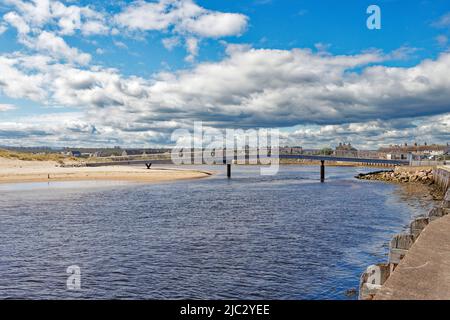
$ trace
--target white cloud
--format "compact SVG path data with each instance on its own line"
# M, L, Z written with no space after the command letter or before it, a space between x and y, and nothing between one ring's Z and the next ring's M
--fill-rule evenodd
M120 13L115 16L116 22L121 26L131 30L149 31L160 30L158 31L167 30L172 27L177 33L188 33L203 37L212 37L214 38L241 34L246 28L248 19L245 15L232 13L224 13L216 11L208 10L197 5L191 0L160 0L156 2L137 1L127 7Z
M52 56L58 59L64 59L69 62L73 62L85 65L89 63L92 57L88 54L80 52L77 48L70 47L65 41L64 39L51 33L52 32L43 31L37 38L34 43L33 47L40 51L46 52Z
M114 17L115 22L121 27L128 31L156 31L165 32L186 37L187 48L193 48L194 38L218 38L230 36L239 36L247 29L248 17L242 14L230 13L226 13L209 10L199 6L191 0L160 0L156 2L136 1L127 7L121 12ZM176 37L163 39L163 45L170 50L179 43L175 42ZM195 59L196 54L191 50L185 60L191 61Z
M32 1L10 0L4 0L4 4L14 7L21 16L31 25L35 27L41 27L48 22L51 18L50 6L51 0L36 0Z
M417 48L407 46L403 46L393 51L389 54L388 59L393 60L407 60L413 57L418 50L419 52L419 49Z
M119 14L115 16L115 20L119 26L125 27L131 30L143 30L147 31L154 30L164 30L174 23L174 14L166 11L169 9L170 1L162 1L149 3L144 1L136 1L126 8Z
M319 42L319 43L314 44L314 46L318 52L325 54L329 53L327 52L331 46L330 44L324 43Z
M198 17L182 20L177 28L183 31L195 34L202 37L218 38L223 37L241 35L245 30L247 26L247 22L248 18L244 15L240 14L209 12Z
M13 98L23 98L38 101L47 99L47 94L43 88L45 81L46 75L39 72L30 72L37 69L30 68L29 61L21 60L14 56L0 56L0 91L7 96ZM32 64L38 66L38 59L34 59L37 61Z
M100 21L89 21L85 23L84 23L81 29L83 34L88 36L90 35L94 35L99 34L104 35L108 33L109 29L107 25Z
M357 132L369 140L385 131L398 138L402 132L416 132L396 128L418 117L443 117L450 112L450 80L448 76L450 69L450 53L445 53L435 60L426 60L413 67L394 68L378 64L393 55L372 52L349 56L322 55L306 49L280 50L258 50L243 46L228 46L228 57L219 62L201 63L190 69L172 73L161 73L151 79L122 76L117 70L98 67L83 69L74 66L59 64L39 56L2 56L0 60L0 89L8 96L31 99L46 104L80 108L88 121L100 131L125 140L131 137L153 137L160 140L170 135L170 131L177 127L189 127L194 120L202 120L207 127L291 127L297 125L304 126L305 133L312 132L311 126L320 126L320 132L329 138L338 132ZM433 122L423 121L420 126L430 126ZM440 131L444 130L447 122L443 122Z
M128 49L128 47L124 42L118 41L113 41L113 44L118 47L124 49Z
M72 36L78 32L85 36L110 34L127 36L137 31L159 31L172 35L163 40L163 45L170 50L178 45L177 39L181 37L186 38L186 42L193 43L193 38L217 38L229 36L237 36L243 33L247 27L248 17L241 14L220 12L206 9L198 5L192 0L161 0L153 2L148 2L140 0L124 6L120 13L113 15L97 11L91 6L83 6L71 5L55 0L35 0L31 1L15 0L6 0L5 5L13 10L4 16L4 20L17 29L19 36L19 41L31 48L37 49L42 47L35 43L37 37L48 32L62 40L53 39L54 43L58 42L58 46L63 50L63 37ZM64 52L69 54L74 61L75 48L68 49L64 47ZM186 59L192 61L196 55L192 49ZM88 60L86 54L79 53L84 64Z
M162 41L163 45L166 49L170 51L172 50L180 44L180 40L179 37L172 37L168 38L164 38Z
M0 104L0 112L8 111L16 109L16 107L14 105L10 104Z
M5 20L17 28L21 34L26 34L34 30L40 32L47 25L58 28L54 32L63 35L72 35L79 29L84 35L103 34L108 33L109 28L105 21L105 16L87 6L81 7L74 5L66 5L60 1L48 0L35 0L31 1L13 0L5 0L5 4L16 10L5 15Z
M6 31L7 31L8 28L6 24L2 23L0 23L0 35L1 35Z
M192 37L187 39L186 40L186 48L189 54L185 59L189 62L194 62L196 57L197 57L199 48L198 49L199 42L198 44L198 39Z
M284 144L295 145L302 145L306 147L327 147L334 146L342 142L349 142L361 149L376 149L381 146L387 146L393 144L397 144L417 142L421 143L428 142L445 143L450 140L450 112L444 115L425 117L386 121L374 121L344 124L340 125L312 126L303 126L292 132L282 132L280 137Z
M3 18L4 20L15 28L16 28L18 33L22 35L29 33L31 29L25 21L21 16L14 12L10 12L6 14L5 14Z
M156 2L139 1L125 7L113 20L91 8L64 4L60 2L39 0L28 2L17 0L5 0L16 9L5 14L5 22L18 30L20 42L33 52L30 56L22 53L0 55L0 92L11 98L30 99L43 105L79 108L79 112L61 115L51 115L0 123L0 141L26 136L29 143L41 144L96 143L102 144L167 142L172 130L179 127L190 128L193 120L203 120L206 127L213 128L236 127L298 127L294 133L285 134L285 139L305 143L309 140L320 141L324 144L346 137L353 142L364 140L370 145L402 139L407 136L433 136L442 141L449 138L450 106L450 53L445 53L435 60L425 60L416 66L395 68L379 65L387 60L408 59L418 49L404 47L387 54L378 51L336 56L327 51L327 45L317 44L318 53L307 49L279 50L253 49L247 45L227 45L225 59L215 62L199 63L187 69L176 72L162 72L149 79L122 75L115 69L89 65L91 56L68 44L64 37L78 33L82 35L131 33L155 30L165 33L163 44L169 51L182 43L188 53L186 60L194 62L199 52L199 43L206 38L217 38L241 34L247 27L248 17L238 14L217 12L200 7L191 0L163 0ZM127 48L126 43L114 41L115 46ZM0 105L0 110L6 111L11 105ZM104 53L100 47L96 54Z

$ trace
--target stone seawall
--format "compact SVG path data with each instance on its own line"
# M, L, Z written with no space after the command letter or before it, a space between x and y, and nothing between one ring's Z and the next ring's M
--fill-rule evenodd
M409 227L409 232L395 235L390 243L389 250L389 257L387 262L369 266L360 278L359 295L359 300L371 300L377 297L377 293L387 291L391 292L393 288L383 289L383 285L388 281L408 252L418 241L423 230L431 223L440 223L437 220L450 214L450 191L449 187L450 181L450 167L438 167L433 170L431 174L427 169L423 169L419 172L411 170L407 173L408 178L398 178L401 172L377 173L372 173L372 177L384 177L380 179L373 178L369 180L378 180L400 182L421 182L438 186L445 195L441 204L431 209L426 216L419 217L412 221ZM428 181L432 178L432 182ZM450 274L450 266L448 271ZM386 298L385 294L382 298ZM426 264L430 263L427 260ZM390 175L394 173L394 176ZM450 253L448 258L450 259Z

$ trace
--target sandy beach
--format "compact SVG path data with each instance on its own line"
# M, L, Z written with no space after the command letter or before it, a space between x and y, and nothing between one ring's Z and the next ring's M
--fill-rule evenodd
M148 183L155 182L203 178L208 176L212 173L196 170L161 168L152 168L150 171L144 168L124 166L86 167L61 167L58 163L51 161L25 161L10 159L0 158L0 183L40 182L53 181L72 181L95 180L125 181L144 182Z

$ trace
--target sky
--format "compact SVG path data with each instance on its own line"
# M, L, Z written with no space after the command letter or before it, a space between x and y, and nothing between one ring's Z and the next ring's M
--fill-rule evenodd
M413 143L450 143L450 2L446 0L423 1L403 0L314 0L169 0L109 1L0 0L0 146L147 147L172 145L171 134L177 129L193 129L194 121L202 121L204 127L213 129L238 128L245 129L280 128L282 144L315 147L335 146L340 142L348 142L358 147L371 149L392 144ZM381 29L369 29L366 22L370 15L366 9L371 5L378 5L381 13Z

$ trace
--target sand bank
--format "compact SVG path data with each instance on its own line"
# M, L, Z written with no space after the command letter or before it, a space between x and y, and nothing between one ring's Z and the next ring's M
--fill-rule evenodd
M40 182L53 181L69 181L98 180L123 181L148 182L157 182L203 178L208 176L212 173L197 170L154 168L148 170L144 168L124 166L113 166L89 168L87 167L77 167L73 168L61 167L55 162L47 161L25 161L0 158L0 183Z

